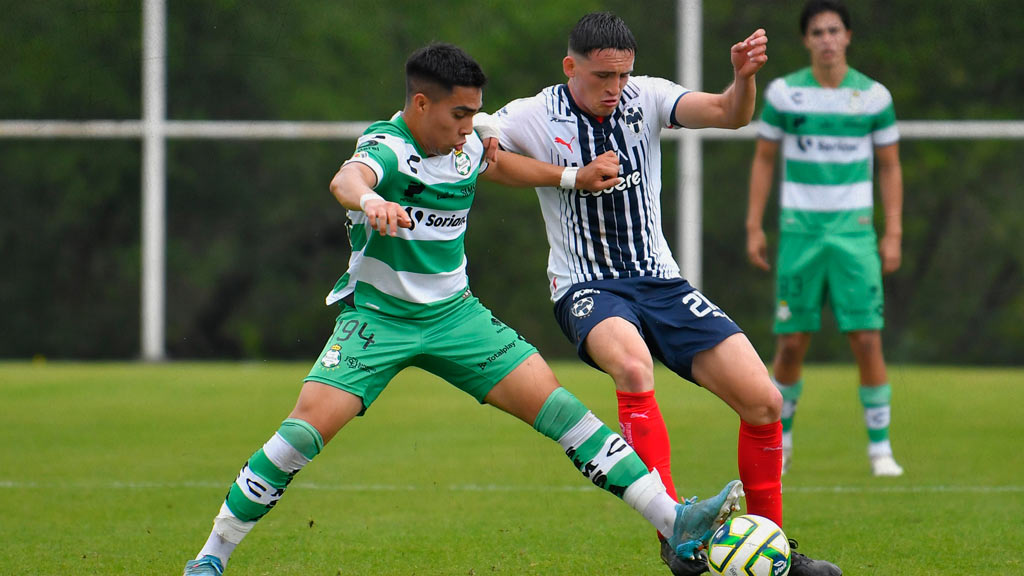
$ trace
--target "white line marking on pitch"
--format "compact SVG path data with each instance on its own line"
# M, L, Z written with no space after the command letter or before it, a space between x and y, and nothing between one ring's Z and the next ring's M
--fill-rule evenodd
M598 489L590 484L549 486L537 485L473 484L454 484L443 486L403 484L328 484L312 482L297 482L292 485L309 490L364 492L406 492L429 491L472 492L578 492ZM786 487L784 493L886 494L923 493L964 494L1017 493L1024 492L1023 485L907 485L903 486L808 486ZM128 481L96 482L81 481L77 482L0 480L0 489L34 489L39 488L125 490L142 490L196 488L223 488L231 482L192 481L170 482Z

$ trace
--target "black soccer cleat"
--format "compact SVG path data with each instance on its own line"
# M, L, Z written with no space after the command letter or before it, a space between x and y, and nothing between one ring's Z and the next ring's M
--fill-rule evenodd
M842 570L837 566L828 561L811 559L804 555L796 552L798 545L797 541L789 539L791 551L791 564L789 576L842 576Z
M693 559L685 559L677 556L669 543L664 539L659 539L661 546L661 559L667 565L674 576L698 576L708 572L707 560L702 551L697 553Z

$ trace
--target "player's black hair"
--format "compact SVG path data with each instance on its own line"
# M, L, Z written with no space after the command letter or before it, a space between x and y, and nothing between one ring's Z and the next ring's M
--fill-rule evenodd
M838 14L846 29L852 30L849 11L845 5L841 0L809 0L805 5L801 13L800 20L800 26L801 36L806 36L808 26L811 19L821 13L828 12L833 12Z
M569 36L569 50L583 56L588 56L593 50L614 49L628 51L635 53L637 49L636 41L630 29L622 19L610 12L596 12L587 14L578 21Z
M463 50L454 45L443 43L433 43L415 51L408 59L405 66L406 74L407 102L417 93L423 93L434 100L449 95L455 86L482 88L486 83L486 76L477 62Z

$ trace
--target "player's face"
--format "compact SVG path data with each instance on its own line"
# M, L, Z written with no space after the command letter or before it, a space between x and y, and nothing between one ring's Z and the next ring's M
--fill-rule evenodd
M467 136L473 132L473 117L482 107L482 88L455 86L451 93L438 100L432 100L424 95L423 114L423 128L420 143L429 155L447 155L454 149L461 150L466 141Z
M626 85L633 70L635 54L631 51L612 49L594 50L587 56L571 53L563 61L563 67L573 99L586 112L594 116L609 116L619 103L622 91Z
M846 50L850 43L852 33L844 25L840 16L834 12L823 12L812 17L808 24L804 42L805 46L810 53L812 65L819 67L829 67L844 64L846 60Z

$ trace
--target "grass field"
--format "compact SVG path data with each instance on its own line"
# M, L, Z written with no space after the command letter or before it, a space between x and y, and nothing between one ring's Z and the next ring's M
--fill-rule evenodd
M653 530L623 503L586 483L554 444L512 418L477 403L425 372L406 370L364 417L351 424L292 484L280 505L257 526L232 557L228 575L298 574L305 575L669 575L658 559ZM0 363L0 574L80 575L111 574L178 574L206 539L212 518L243 461L270 436L293 405L307 363L116 364ZM1024 369L890 367L894 398L893 444L907 474L899 479L870 478L853 366L811 366L797 419L796 458L784 481L786 530L808 554L835 560L849 575L1024 574L1021 552L1024 539ZM736 475L736 417L713 397L659 368L659 399L674 441L674 470L681 494L706 496ZM562 382L608 423L616 422L610 379L574 362L554 365Z

